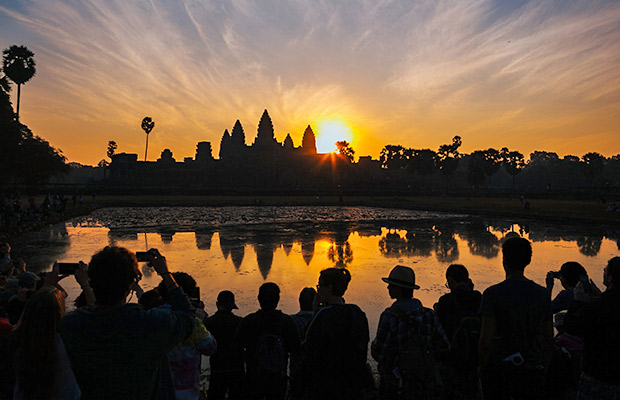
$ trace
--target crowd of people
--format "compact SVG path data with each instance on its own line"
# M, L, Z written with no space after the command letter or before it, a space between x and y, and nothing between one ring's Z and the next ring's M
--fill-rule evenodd
M83 202L83 198L81 194L74 193L70 198L61 193L53 195L48 193L39 205L34 195L27 196L25 203L18 192L12 195L8 194L0 197L0 233L4 234L18 232L31 228L38 223L47 221L56 216L60 216L64 215L70 201L72 209L82 206Z
M88 265L80 262L73 274L82 291L75 301L76 309L65 314L66 292L59 283L62 278L58 263L46 274L29 273L23 260L10 258L10 245L0 243L0 399L204 399L199 386L202 356L211 357L207 400L227 399L515 399L564 398L572 392L578 399L620 399L620 257L611 258L604 269L604 293L597 288L579 263L567 262L557 271L548 272L544 288L523 275L532 258L531 244L524 238L509 238L501 244L505 279L480 293L475 288L465 265L451 264L445 272L447 293L430 309L413 295L419 288L413 268L396 265L383 280L393 304L381 314L375 337L370 343L370 326L361 307L344 301L351 275L344 267L321 270L316 288L304 288L299 295L300 312L289 316L278 309L280 289L276 283L266 282L258 289L259 310L244 317L235 315L235 295L227 289L218 293L215 314L207 317L196 282L188 273L170 271L165 257L154 248L142 255L162 280L156 288L145 292L139 286L141 275L135 254L123 247L109 246L94 254ZM371 357L377 362L378 383L368 362L369 344ZM564 289L551 301L552 288L558 279ZM131 292L137 293L138 303L127 302Z

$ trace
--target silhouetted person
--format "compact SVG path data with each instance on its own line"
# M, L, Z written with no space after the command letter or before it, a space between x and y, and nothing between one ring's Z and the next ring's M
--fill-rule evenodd
M482 323L479 352L479 361L484 395L484 399L528 399L544 397L543 388L545 369L549 362L551 356L553 333L550 296L547 290L524 276L524 269L531 262L532 252L530 242L523 238L512 238L505 241L502 247L504 268L506 279L502 282L492 286L484 291L481 306Z
M575 300L565 319L565 326L568 331L575 332L583 337L582 369L583 373L579 382L578 399L616 399L620 397L620 257L613 257L608 263L604 270L603 282L607 289L598 297L587 298L582 282L577 283L574 290ZM598 294L594 288L592 295Z
M388 277L382 279L386 284L390 298L397 300L391 306L382 312L377 330L377 334L371 345L371 355L377 361L380 378L380 393L382 399L390 400L403 399L434 398L437 394L438 372L435 361L447 358L449 350L449 342L434 311L424 307L418 299L413 298L414 289L420 288L415 282L415 274L412 268L397 265L391 271ZM414 364L416 368L408 368Z
M478 398L479 394L478 355L478 345L480 333L480 318L479 311L482 295L479 291L475 290L467 269L462 264L451 264L446 271L446 286L450 289L450 293L441 296L434 308L451 345L451 352L445 375L447 390L454 399Z
M241 322L234 340L234 347L242 352L246 367L245 392L245 397L249 399L268 399L280 400L284 398L286 389L288 360L289 354L299 352L299 343L294 325L289 316L276 309L280 298L280 288L274 283L269 282L262 285L259 289L258 300L261 308L256 312L248 315Z
M180 400L198 400L200 396L200 368L202 355L209 356L216 352L217 346L216 341L212 335L205 327L202 316L204 312L195 316L191 334L174 347L168 354L176 398ZM199 297L199 290L193 277L185 272L175 272L172 276L192 303L200 302ZM158 309L172 311L166 283L162 281L157 289L165 303ZM198 307L196 311L202 311Z
M554 284L554 279L559 279L563 288L552 301L552 314L569 309L573 302L573 290L575 286L583 276L588 281L587 273L584 267L577 262L566 262L561 267L559 272L549 271L546 276L546 286L550 293L552 292Z
M228 393L228 400L240 399L242 396L242 389L244 370L243 362L237 353L232 350L233 338L242 319L242 318L233 314L232 310L238 308L235 303L234 294L226 289L218 294L216 303L217 309L216 313L212 316L206 319L205 324L206 328L213 334L217 342L217 350L214 354L210 356L210 362L211 372L207 396L208 400L217 400L224 399Z
M297 313L291 316L297 331L298 338L301 344L305 339L306 330L313 316L313 302L316 295L316 289L308 287L301 290L299 297L300 311ZM303 383L304 377L301 371L301 359L300 355L292 355L290 367L291 374L289 394L288 399L300 399L303 395Z
M365 313L355 304L345 304L343 296L352 277L347 269L329 268L320 272L315 303L315 315L307 328L306 339L303 344L302 372L304 379L305 399L342 399L351 400L360 398L362 389L367 383L366 379L367 375L366 365L369 336L368 323Z
M165 258L155 249L148 250L149 263L164 280L172 310L168 311L154 309L147 311L139 304L125 303L132 285L141 278L134 253L122 247L108 246L92 256L88 269L89 280L96 298L96 306L80 308L66 315L60 323L60 333L67 350L83 399L131 399L174 398L174 390L167 392L170 397L164 397L160 391L165 387L172 389L172 381L163 382L164 371L169 370L166 354L178 343L191 333L194 317L187 298L178 286L168 268Z

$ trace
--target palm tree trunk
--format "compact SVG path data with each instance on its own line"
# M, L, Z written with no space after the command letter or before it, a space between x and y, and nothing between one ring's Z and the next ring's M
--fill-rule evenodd
M17 102L16 113L16 120L19 121L20 100L21 88L21 84L18 84Z
M148 139L149 135L147 133L146 137L146 141L145 156L145 163L147 159L148 143Z

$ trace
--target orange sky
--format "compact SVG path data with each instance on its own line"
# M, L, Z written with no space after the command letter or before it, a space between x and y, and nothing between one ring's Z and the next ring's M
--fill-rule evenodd
M194 156L197 141L211 141L217 158L221 134L239 118L245 128L247 144L252 144L262 110L269 109L278 141L290 133L297 147L308 123L316 129L321 119L340 120L351 128L356 154L377 157L385 144L434 149L459 134L463 139L462 151L505 146L528 154L536 149L578 155L594 150L608 156L620 153L620 4L616 1L537 2L473 1L452 2L390 1L227 2L186 0L97 1L33 0L0 5L0 46L27 45L35 54L38 74L22 88L21 121L63 151L70 161L93 165L105 157L107 141L116 140L119 152L144 153L145 136L139 125L144 116L151 116L157 124L149 139L149 159L155 160L164 148L170 148L177 160Z

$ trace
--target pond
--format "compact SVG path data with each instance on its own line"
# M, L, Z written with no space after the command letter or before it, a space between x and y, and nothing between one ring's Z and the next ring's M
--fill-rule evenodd
M277 283L281 289L280 309L287 313L298 312L298 295L303 287L315 287L321 269L334 266L349 268L353 278L345 295L346 302L358 304L367 314L372 338L375 334L380 313L391 304L385 283L381 281L396 264L412 266L421 289L413 293L429 308L445 293L445 269L452 263L465 264L477 289L481 291L505 278L501 263L501 239L516 235L528 238L533 244L533 260L526 270L526 276L542 285L547 271L557 270L564 261L577 261L584 266L597 286L602 287L602 272L607 260L620 253L618 230L518 221L508 221L452 214L360 207L152 207L148 208L102 208L89 215L23 235L13 243L13 256L25 258L29 269L37 271L49 270L54 260L61 262L89 261L92 254L109 244L120 245L139 252L155 246L167 258L171 271L184 271L196 278L208 314L214 314L217 292L227 289L235 293L239 316L258 310L257 296L259 285L268 281ZM151 268L141 265L144 277L140 283L145 290L153 288L160 280ZM78 286L70 276L61 281L72 301L79 292ZM560 291L557 283L553 295Z

